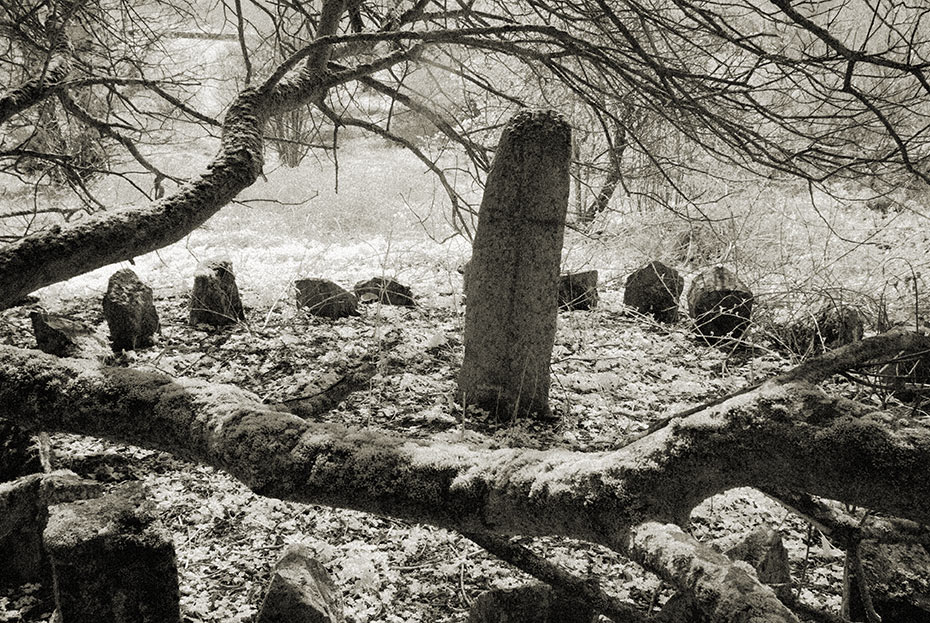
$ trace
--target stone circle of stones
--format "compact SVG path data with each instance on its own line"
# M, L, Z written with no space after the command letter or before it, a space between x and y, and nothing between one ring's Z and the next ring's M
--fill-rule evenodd
M722 266L718 265L702 272L696 276L692 282L687 295L689 313L694 320L699 334L709 343L716 343L729 339L740 339L748 327L754 299L752 292L734 273Z
M218 327L236 323L245 319L244 309L240 297L231 260L224 258L214 258L200 263L195 270L190 302L189 321L191 325L203 324Z
M653 317L657 322L666 323L674 323L678 321L679 313L679 299L683 290L684 280L675 269L667 266L659 261L653 261L629 275L625 283L624 296L624 304L632 307L642 314Z
M109 278L107 290L103 298L103 310L110 332L111 343L114 351L129 350L154 345L154 335L160 328L159 318L153 300L152 288L142 282L132 269L122 269L117 271Z

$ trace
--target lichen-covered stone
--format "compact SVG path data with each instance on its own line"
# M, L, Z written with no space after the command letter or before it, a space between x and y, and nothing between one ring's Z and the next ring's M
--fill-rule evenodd
M297 307L303 309L310 314L334 319L359 315L357 308L358 299L355 295L329 280L308 278L295 281Z
M629 275L626 281L624 293L624 304L632 307L643 314L652 316L656 321L664 323L675 323L678 319L678 302L683 290L684 280L675 269L669 267L659 261L653 261Z
M356 283L354 287L354 293L362 303L377 302L388 305L405 306L415 306L415 302L410 288L390 278L374 277L374 278Z
M503 419L533 414L548 415L549 367L557 322L559 271L568 199L571 152L571 129L564 119L555 112L525 110L517 114L504 129L485 186L466 286L465 352L456 395L464 404L478 406Z
M191 325L202 324L217 326L233 324L245 318L244 312L230 259L211 259L203 262L196 268L191 296L189 321Z
M341 623L345 620L341 595L328 572L313 556L312 550L301 544L291 544L286 549L282 557L276 565L260 610L256 618L256 623Z
M51 571L43 547L42 536L47 520L47 506L58 502L89 498L100 494L101 487L100 483L89 482L66 470L58 470L47 474L34 474L0 485L0 562L0 586L11 586L31 582L38 582L51 586Z
M42 309L33 309L29 314L38 349L44 352L62 357L69 357L79 355L84 344L84 338L93 334L95 330L84 323L60 316L51 314Z
M103 299L103 311L110 330L111 342L114 351L127 350L150 346L154 343L153 336L159 329L159 318L154 305L151 287L143 283L131 269L121 269L110 277L107 291Z
M688 303L690 315L695 321L698 332L709 342L714 342L725 338L740 339L748 327L754 298L751 290L730 271L722 266L717 266L700 274L693 280L688 293Z
M157 519L153 503L147 500L141 483L133 482L116 486L110 494L94 499L50 506L48 523L44 532L45 545L51 561L55 582L55 600L62 620L71 623L87 623L105 621L119 623L168 623L180 621L178 578L174 548L166 532Z
M588 310L593 309L597 306L599 299L597 288L598 270L591 270L574 273L565 273L560 276L558 298L560 310Z

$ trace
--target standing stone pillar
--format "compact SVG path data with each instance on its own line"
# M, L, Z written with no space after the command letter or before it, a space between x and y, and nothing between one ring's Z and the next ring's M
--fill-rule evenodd
M566 121L554 111L523 110L504 129L485 186L466 287L465 354L458 381L458 397L463 404L481 407L503 419L533 414L548 415L549 367L556 329L560 263L569 192L569 171L571 156L571 131Z

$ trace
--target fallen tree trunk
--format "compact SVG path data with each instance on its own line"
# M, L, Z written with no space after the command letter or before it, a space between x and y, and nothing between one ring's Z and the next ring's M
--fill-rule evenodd
M664 428L616 451L587 453L562 450L494 449L403 439L369 430L353 430L308 422L289 414L270 410L253 395L235 387L120 368L107 368L88 361L58 358L6 346L0 347L0 415L32 429L80 433L156 448L225 470L262 495L394 516L468 532L535 535L561 535L596 542L624 552L677 585L703 595L702 606L727 621L721 609L756 606L766 613L781 612L777 598L759 600L757 581L706 552L686 534L659 530L650 522L684 524L692 508L708 496L739 485L804 491L923 523L930 523L930 428L916 421L896 431L885 415L848 400L831 398L805 380L802 370L817 378L844 360L843 353L898 353L913 339L909 334L879 336L842 350L821 365L803 367L724 402L671 423ZM745 596L735 602L723 596L731 592ZM794 620L785 609L775 620ZM678 564L684 554L692 566Z

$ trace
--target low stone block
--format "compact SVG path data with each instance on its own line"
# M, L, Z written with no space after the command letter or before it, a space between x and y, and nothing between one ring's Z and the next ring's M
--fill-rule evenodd
M468 623L591 623L598 620L598 615L585 603L559 593L550 586L543 583L533 583L510 589L495 589L479 595L472 606L467 619Z
M712 343L723 339L740 339L748 327L754 298L751 290L737 278L735 274L722 266L717 266L698 275L692 283L688 293L688 305L691 316L695 321L697 330L707 341Z
M87 623L103 621L118 623L180 623L178 579L174 547L164 529L157 520L153 504L147 500L141 483L131 482L116 486L110 494L94 499L50 506L48 523L44 532L45 547L51 560L55 583L55 600L61 620L70 623Z
M390 278L375 277L355 284L354 291L360 302L367 303L376 301L386 305L407 306L415 306L415 302L410 288Z
M191 325L204 324L219 326L234 324L245 318L244 312L230 259L211 259L203 262L196 268L191 296L189 320Z
M275 568L267 589L261 608L256 618L256 623L341 623L345 620L341 596L331 577L321 563L314 559L312 550L300 544L291 544L287 548Z
M624 293L624 304L632 307L642 314L652 316L656 321L664 323L672 323L677 322L679 313L679 299L683 290L684 280L677 271L658 261L653 261L629 275L626 281Z
M560 276L559 287L559 309L564 310L590 310L596 307L599 299L597 287L598 277L598 271L593 270L574 273L565 273Z
M60 316L51 314L41 309L33 309L29 314L38 348L44 352L61 357L72 357L79 356L87 339L94 334L94 328L84 323Z
M308 278L295 281L297 306L305 310L309 314L336 319L349 316L359 315L357 308L358 299L355 295L329 280L323 279Z
M143 283L131 269L121 269L110 277L107 291L103 299L103 311L110 330L111 342L114 351L129 350L150 346L154 343L153 336L159 329L159 318L154 305L151 287Z
M100 484L87 481L66 470L61 470L46 474L34 474L0 485L0 562L0 586L17 586L30 581L50 585L51 573L43 545L42 537L47 519L47 505L54 503L96 496L102 491Z

